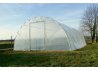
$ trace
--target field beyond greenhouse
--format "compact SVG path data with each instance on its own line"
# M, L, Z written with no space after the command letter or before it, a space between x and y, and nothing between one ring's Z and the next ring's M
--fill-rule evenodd
M0 67L98 67L98 43L89 44L84 47L80 49L78 49L74 51L14 51L10 49L8 49L6 48L10 48L11 46L11 44L6 42L4 44L4 42L2 43L0 42ZM6 49L7 50L1 50L2 49Z

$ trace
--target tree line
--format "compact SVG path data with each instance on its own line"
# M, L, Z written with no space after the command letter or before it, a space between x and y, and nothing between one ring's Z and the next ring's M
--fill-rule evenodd
M90 40L93 44L94 41L98 42L97 38L98 28L98 8L96 4L91 4L93 5L89 5L86 10L85 10L83 14L80 22L80 26L82 30L82 32L89 32L90 34Z

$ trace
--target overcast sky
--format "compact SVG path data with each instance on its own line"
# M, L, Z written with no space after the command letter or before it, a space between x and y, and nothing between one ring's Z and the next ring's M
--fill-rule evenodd
M10 38L11 34L12 35L14 39L20 27L27 21L32 18L36 17L45 16L45 17L49 17L57 21L58 22L62 23L70 27L74 28L78 30L79 29L79 25L81 18L82 15L85 10L86 10L87 6L91 5L93 3L0 3L0 40L2 39L6 39Z

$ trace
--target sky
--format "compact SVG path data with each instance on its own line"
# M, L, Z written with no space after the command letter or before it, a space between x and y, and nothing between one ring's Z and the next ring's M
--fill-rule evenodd
M87 6L88 6L92 4L94 3L0 3L0 40L3 39L10 39L10 38L12 34L12 38L15 38L18 31L23 24L30 19L37 17L41 17L42 16L51 18L57 21L58 22L62 23L70 27L74 28L78 30L79 29L80 21L84 11L86 10Z

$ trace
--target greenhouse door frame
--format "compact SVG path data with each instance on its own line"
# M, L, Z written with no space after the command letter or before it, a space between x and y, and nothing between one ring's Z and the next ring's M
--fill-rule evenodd
M46 50L45 46L45 42L46 30L45 22L43 21L35 21L37 22L33 22L29 23L29 44L30 42L29 46L29 50L31 50L31 24L35 24L39 22L43 22L44 26L44 52Z

